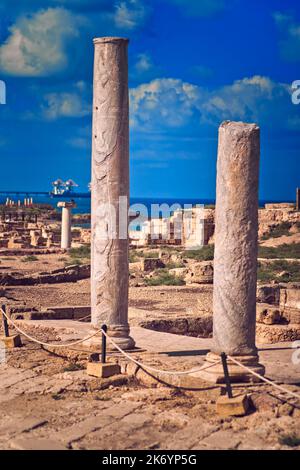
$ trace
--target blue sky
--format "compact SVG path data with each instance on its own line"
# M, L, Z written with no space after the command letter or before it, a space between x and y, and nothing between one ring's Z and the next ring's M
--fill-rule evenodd
M292 82L300 79L300 4L294 0L171 0L0 0L0 78L7 84L7 105L0 105L0 146L1 164L0 189L26 189L47 190L54 178L73 179L80 185L80 190L85 191L90 180L90 146L93 54L92 37L113 35L129 37L131 136L131 195L137 197L214 198L218 127L224 119L257 122L261 128L261 168L260 199L293 200L296 186L300 186L299 164L300 148L300 105L291 104Z

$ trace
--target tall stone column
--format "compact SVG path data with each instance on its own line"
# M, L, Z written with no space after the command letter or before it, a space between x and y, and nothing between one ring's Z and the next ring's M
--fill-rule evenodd
M61 238L61 248L63 249L67 249L71 248L72 238L71 232L72 212L72 208L76 208L76 204L73 202L60 202L56 205L60 208L62 208L62 215Z
M92 218L91 267L91 293L92 323L94 327L99 327L105 323L108 327L108 333L122 349L132 349L135 344L129 334L128 313L128 280L129 276L128 261L128 218L129 196L129 116L127 39L111 37L95 38L93 120L92 183Z
M214 289L213 294L213 328L214 344L213 351L207 355L207 362L213 364L219 361L221 352L234 356L242 363L260 374L264 374L264 367L259 364L255 343L256 317L257 252L258 236L258 190L260 147L260 129L254 124L226 121L219 127L219 138L217 172L217 187L215 221ZM254 376L237 365L229 365L229 372L232 380L239 381L255 380ZM223 382L223 371L221 363L214 366L200 373L202 377L215 382Z

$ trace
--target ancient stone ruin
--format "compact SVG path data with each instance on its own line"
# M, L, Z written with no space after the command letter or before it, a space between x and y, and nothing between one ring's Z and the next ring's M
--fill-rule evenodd
M128 238L127 233L128 225L126 221L122 234L122 220L120 199L124 200L123 213L127 218L129 202L129 114L127 40L120 38L99 38L94 40L95 50L94 75L92 176L92 229L91 252L91 294L92 324L98 328L105 322L108 326L108 332L123 349L133 349L135 342L129 335L128 314Z
M71 213L72 209L76 207L76 204L73 202L59 202L58 205L59 208L62 208L62 218L61 239L61 248L63 249L67 249L71 248L72 239L71 226L71 222L72 218Z
M207 357L207 362L217 362L222 352L237 357L239 361L261 374L265 371L258 361L258 357L255 343L256 305L257 262L258 204L258 184L260 149L260 131L256 125L231 122L224 122L219 128L219 138L217 174L216 222L215 237L213 310L214 320L214 349ZM199 374L210 380L218 382L223 376L223 369L220 363L215 366ZM230 378L237 380L250 379L249 373L235 365L230 367Z

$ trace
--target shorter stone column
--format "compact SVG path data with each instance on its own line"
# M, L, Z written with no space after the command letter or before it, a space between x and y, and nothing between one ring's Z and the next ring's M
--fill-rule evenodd
M62 216L61 239L61 248L63 249L67 249L71 248L72 237L71 232L72 210L72 208L76 208L76 204L73 202L59 202L56 207L62 208Z
M300 188L297 188L296 191L296 210L299 211L300 211Z
M213 327L214 345L212 351L207 356L206 361L207 369L200 372L198 376L210 381L220 383L224 382L224 375L220 357L222 352L233 357L243 365L255 372L264 375L264 367L258 362L258 355L255 343L256 325L257 248L258 240L258 190L260 147L260 129L254 124L226 121L219 127L219 138L217 172L217 189L215 219L214 287L213 294ZM244 368L229 362L229 372L231 381L257 381L256 377Z

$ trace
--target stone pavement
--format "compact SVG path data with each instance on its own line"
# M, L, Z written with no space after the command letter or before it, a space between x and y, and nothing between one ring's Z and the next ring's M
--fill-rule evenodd
M242 418L220 418L215 411L215 403L221 388L204 383L197 391L184 391L168 387L146 387L135 379L124 375L102 380L87 376L85 370L86 360L78 360L71 364L69 359L42 349L25 340L25 347L8 352L7 363L0 365L0 449L196 449L289 449L279 440L283 435L300 434L300 409L278 399L279 394L260 384L250 385L247 389L234 388L236 394L245 390L252 395L256 412ZM199 364L212 341L154 332L133 327L132 332L139 346L148 350L136 353L140 360L166 368L178 368L178 370ZM283 371L286 378L291 351L272 346L260 352L267 360L269 370L280 375ZM79 323L81 330L79 334L73 323L63 325L63 336L75 338L86 333L89 326ZM282 364L278 363L279 357L284 358ZM296 391L294 386L286 385Z
M276 417L270 411L265 413L258 412L243 418L222 420L214 413L214 404L219 391L215 389L209 401L206 395L185 395L167 388L146 389L134 387L127 387L99 392L93 395L89 394L67 393L74 389L79 390L85 380L83 371L66 373L64 377L56 374L49 383L39 375L35 371L29 379L28 371L0 365L0 388L6 399L0 405L0 449L34 450L45 449L104 449L108 450L129 449L258 449L273 449L286 448L279 443L280 436L288 432L299 433L299 414L293 417L285 413L280 414ZM9 375L11 381L3 380ZM60 386L60 394L52 393L57 391ZM31 388L27 387L30 379Z
M135 339L137 347L146 352L139 356L147 365L147 356L155 354L159 355L165 365L164 369L172 368L173 364L180 365L186 370L201 366L204 362L205 356L212 346L212 339L204 338L198 338L154 331L137 326L131 328L131 335ZM300 364L294 364L292 359L295 352L290 341L282 343L258 345L260 361L266 368L266 376L273 380L280 381L283 383L300 383ZM18 322L21 328L28 325L34 333L34 328L41 329L53 329L58 336L63 342L68 341L75 341L89 335L91 331L89 324L71 320L58 320L28 321L23 320Z

